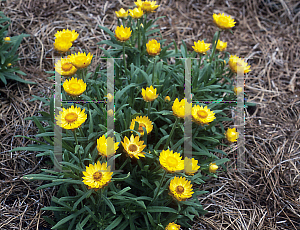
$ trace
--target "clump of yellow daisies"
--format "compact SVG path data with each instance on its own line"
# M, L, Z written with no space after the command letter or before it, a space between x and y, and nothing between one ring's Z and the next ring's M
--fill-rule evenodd
M116 191L123 189L127 191L134 188L134 179L140 180L152 191L146 196L153 197L149 206L159 204L163 197L168 197L169 201L180 206L196 199L199 194L193 183L204 183L195 179L202 177L201 172L214 177L222 163L216 161L216 157L207 150L205 157L189 156L181 148L181 143L174 143L172 139L179 140L185 120L189 115L192 122L193 132L197 134L205 132L219 122L217 115L219 111L210 105L204 105L197 101L188 102L182 95L163 89L161 82L154 83L155 77L152 73L152 82L147 81L147 86L140 84L133 88L138 98L134 98L136 103L143 106L136 111L133 102L132 111L124 115L123 121L125 128L118 133L114 132L110 137L104 128L93 135L93 125L99 125L102 129L103 124L93 124L95 116L91 111L84 111L88 107L79 105L64 108L55 116L57 124L68 132L73 131L76 148L79 144L78 135L89 140L83 151L85 155L89 154L89 158L78 158L79 163L84 169L79 177L88 195L85 199L92 194L93 200L99 193L102 197L108 191L120 195ZM160 6L154 1L145 1L137 0L133 9L120 9L114 13L118 19L118 25L111 37L113 41L122 47L124 63L124 80L127 74L126 59L126 51L137 39L137 51L144 51L145 56L151 60L155 70L155 63L163 54L163 40L159 41L148 37L141 42L140 38L143 26L148 14L153 13ZM85 52L71 53L71 48L79 35L74 31L64 29L55 34L54 48L61 54L61 58L55 63L55 71L66 79L62 85L69 101L75 101L88 96L89 82L86 78L87 70L93 59L93 55ZM199 70L202 65L201 61L208 63L220 57L219 63L224 67L229 58L227 71L231 74L244 74L250 71L250 66L242 59L235 55L228 58L227 47L227 42L220 40L221 33L235 26L234 18L223 13L213 15L214 24L218 27L217 35L213 40L208 42L202 38L194 42L192 55L199 56ZM229 143L237 142L239 134L235 128L228 128L226 132L222 130L219 140L225 137ZM160 126L156 115L165 116L161 111L152 112L159 103L169 116L164 124L164 129ZM122 170L126 169L128 161L130 170L127 176L113 170L109 162L116 159ZM166 230L179 230L181 222L172 218L171 222L164 226ZM111 93L104 94L103 102L108 104L114 102L114 97ZM114 119L114 109L109 109L107 113L107 121ZM131 177L130 173L134 173L136 170L144 173L142 178ZM162 128L164 137L156 143L155 136ZM237 97L243 92L243 88L235 86L233 90ZM107 197L105 202L114 211L113 200ZM154 172L152 176L158 181L148 181L147 174ZM85 137L82 129L88 127L89 136ZM139 205L143 206L146 201L141 199ZM131 28L129 21L133 21L135 26ZM121 181L114 185L113 180ZM89 115L90 120L84 125ZM169 127L171 132L167 134ZM126 187L129 182L130 188ZM152 164L146 165L149 161ZM78 166L73 168L78 170Z

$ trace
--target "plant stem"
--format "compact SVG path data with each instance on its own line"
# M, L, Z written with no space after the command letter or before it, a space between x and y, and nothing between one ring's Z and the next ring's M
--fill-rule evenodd
M161 188L161 186L164 180L166 175L166 171L164 169L164 173L160 181L159 186L153 199L150 204L154 202L157 198L160 190Z
M147 115L150 120L150 112L151 106L151 102L149 100L148 104L148 108Z
M76 129L75 128L73 134L74 132L74 136L75 140L77 146L78 144L78 142L76 133Z
M213 48L212 53L210 57L210 62L212 62L212 60L213 60L216 49L217 44L220 36L220 31L221 33L220 29L218 32L217 30L217 38L214 44L213 43Z
M176 117L175 123L174 123L168 139L163 149L166 149L168 146L172 137L176 127L179 121L179 118Z
M156 60L156 56L154 56L153 59L153 67L152 80L152 85L154 85L155 77L155 70Z
M141 28L141 27L140 23L141 25L140 19L137 19L138 27L138 50L141 51L140 48L140 38L141 30L140 32Z
M126 64L125 51L125 44L123 41L123 58L124 64L124 68L125 74L127 69Z

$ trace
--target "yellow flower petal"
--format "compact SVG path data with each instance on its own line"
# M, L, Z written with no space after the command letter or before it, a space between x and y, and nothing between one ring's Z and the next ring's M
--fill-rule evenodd
M234 27L236 22L233 21L235 20L230 17L232 16L227 16L223 14L225 13L221 13L217 14L213 14L214 23L221 29L228 29Z
M184 201L189 198L192 197L193 191L191 182L187 180L183 177L177 177L175 176L171 181L169 187L170 195L171 195L176 199L179 201Z
M138 136L134 137L134 135L131 135L130 140L125 136L124 138L124 142L121 142L126 152L131 158L135 158L139 159L139 157L145 157L146 152L142 152L146 145L142 145L144 144L144 141L140 141Z

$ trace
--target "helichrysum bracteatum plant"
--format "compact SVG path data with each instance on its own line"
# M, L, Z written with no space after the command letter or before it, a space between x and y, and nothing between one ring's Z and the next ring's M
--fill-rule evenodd
M23 38L28 36L30 36L26 34L22 34L17 36L10 37L6 35L8 35L8 28L10 24L10 19L4 15L4 13L0 11L0 79L6 86L7 82L7 79L18 81L24 83L35 84L34 82L30 82L23 79L16 75L16 73L20 74L21 75L26 75L24 72L20 71L18 67L16 66L18 59L17 50Z
M57 186L57 193L52 198L52 205L42 209L54 211L55 220L45 217L52 224L54 229L163 229L172 230L190 226L195 217L206 213L200 202L206 192L199 189L200 185L211 177L215 177L220 167L225 169L226 153L217 148L226 137L231 143L237 141L238 134L234 128L225 129L222 122L231 120L224 111L231 109L232 104L219 102L237 99L234 90L234 76L237 64L245 65L245 72L250 70L246 62L235 56L231 56L225 51L227 43L220 40L222 33L234 26L234 21L230 17L221 14L213 16L217 31L209 43L203 40L195 41L194 51L188 52L184 42L180 47L173 50L160 38L153 35L161 32L153 19L147 17L159 7L154 1L135 1L137 7L128 11L124 9L117 10L118 24L113 31L105 27L100 28L110 36L110 40L102 40L99 45L106 44L110 49L101 48L106 58L115 58L114 79L114 95L107 91L107 71L99 65L93 73L88 70L91 61L96 61L90 53L71 53L70 49L77 36L77 32L66 30L57 32L54 46L63 56L55 65L55 70L62 75L62 98L73 103L62 103L62 111L54 116L53 107L53 97L47 103L50 107L50 114L42 112L43 117L31 117L40 129L39 137L43 137L45 142L37 140L38 144L13 150L33 150L40 151L39 156L49 156L55 162L53 130L55 125L62 127L62 171L43 169L41 174L25 175L25 179L49 181L37 189L42 189ZM184 154L184 128L185 110L190 110L192 121L192 157ZM185 58L192 58L192 103L187 103L184 93ZM114 136L109 135L106 124L114 118ZM107 104L113 101L115 108L107 110ZM48 122L47 128L41 125L41 121ZM170 62L170 58L176 58L175 64ZM105 103L91 103L94 99ZM80 100L88 103L74 103Z

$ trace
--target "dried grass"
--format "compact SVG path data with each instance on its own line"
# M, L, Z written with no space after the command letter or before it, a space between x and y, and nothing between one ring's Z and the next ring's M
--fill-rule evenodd
M209 196L199 198L209 214L199 218L195 222L193 229L264 229L300 229L300 146L299 142L300 114L300 98L299 80L300 74L299 47L300 3L296 0L228 0L187 1L161 0L161 6L153 16L167 16L159 21L163 37L170 41L174 39L179 44L183 38L190 48L195 40L211 37L215 30L211 17L212 13L224 12L233 16L238 23L232 34L227 31L222 39L227 41L230 52L246 58L251 65L252 72L246 76L246 92L250 101L258 104L254 113L247 113L245 134L246 140L247 172L228 172L201 187L211 192ZM38 130L31 121L24 121L25 117L36 115L39 110L44 110L41 103L29 101L33 95L43 96L52 94L52 84L44 70L53 70L53 50L54 32L64 28L72 28L81 34L77 45L96 55L102 55L96 43L107 37L97 26L104 25L113 30L117 20L113 12L121 7L133 6L133 1L128 1L62 0L39 1L27 0L1 2L2 10L12 21L10 35L25 33L33 35L25 38L20 49L20 65L22 70L28 74L25 79L37 81L38 85L28 85L13 83L0 87L0 211L0 229L42 229L46 224L42 216L49 213L42 212L40 208L49 205L53 190L35 191L39 183L20 180L23 175L31 173L39 173L41 168L47 167L47 159L36 158L34 153L24 151L9 153L12 148L19 146L25 146L31 142L23 138L15 138L16 135L34 137ZM234 160L232 152L229 156Z

